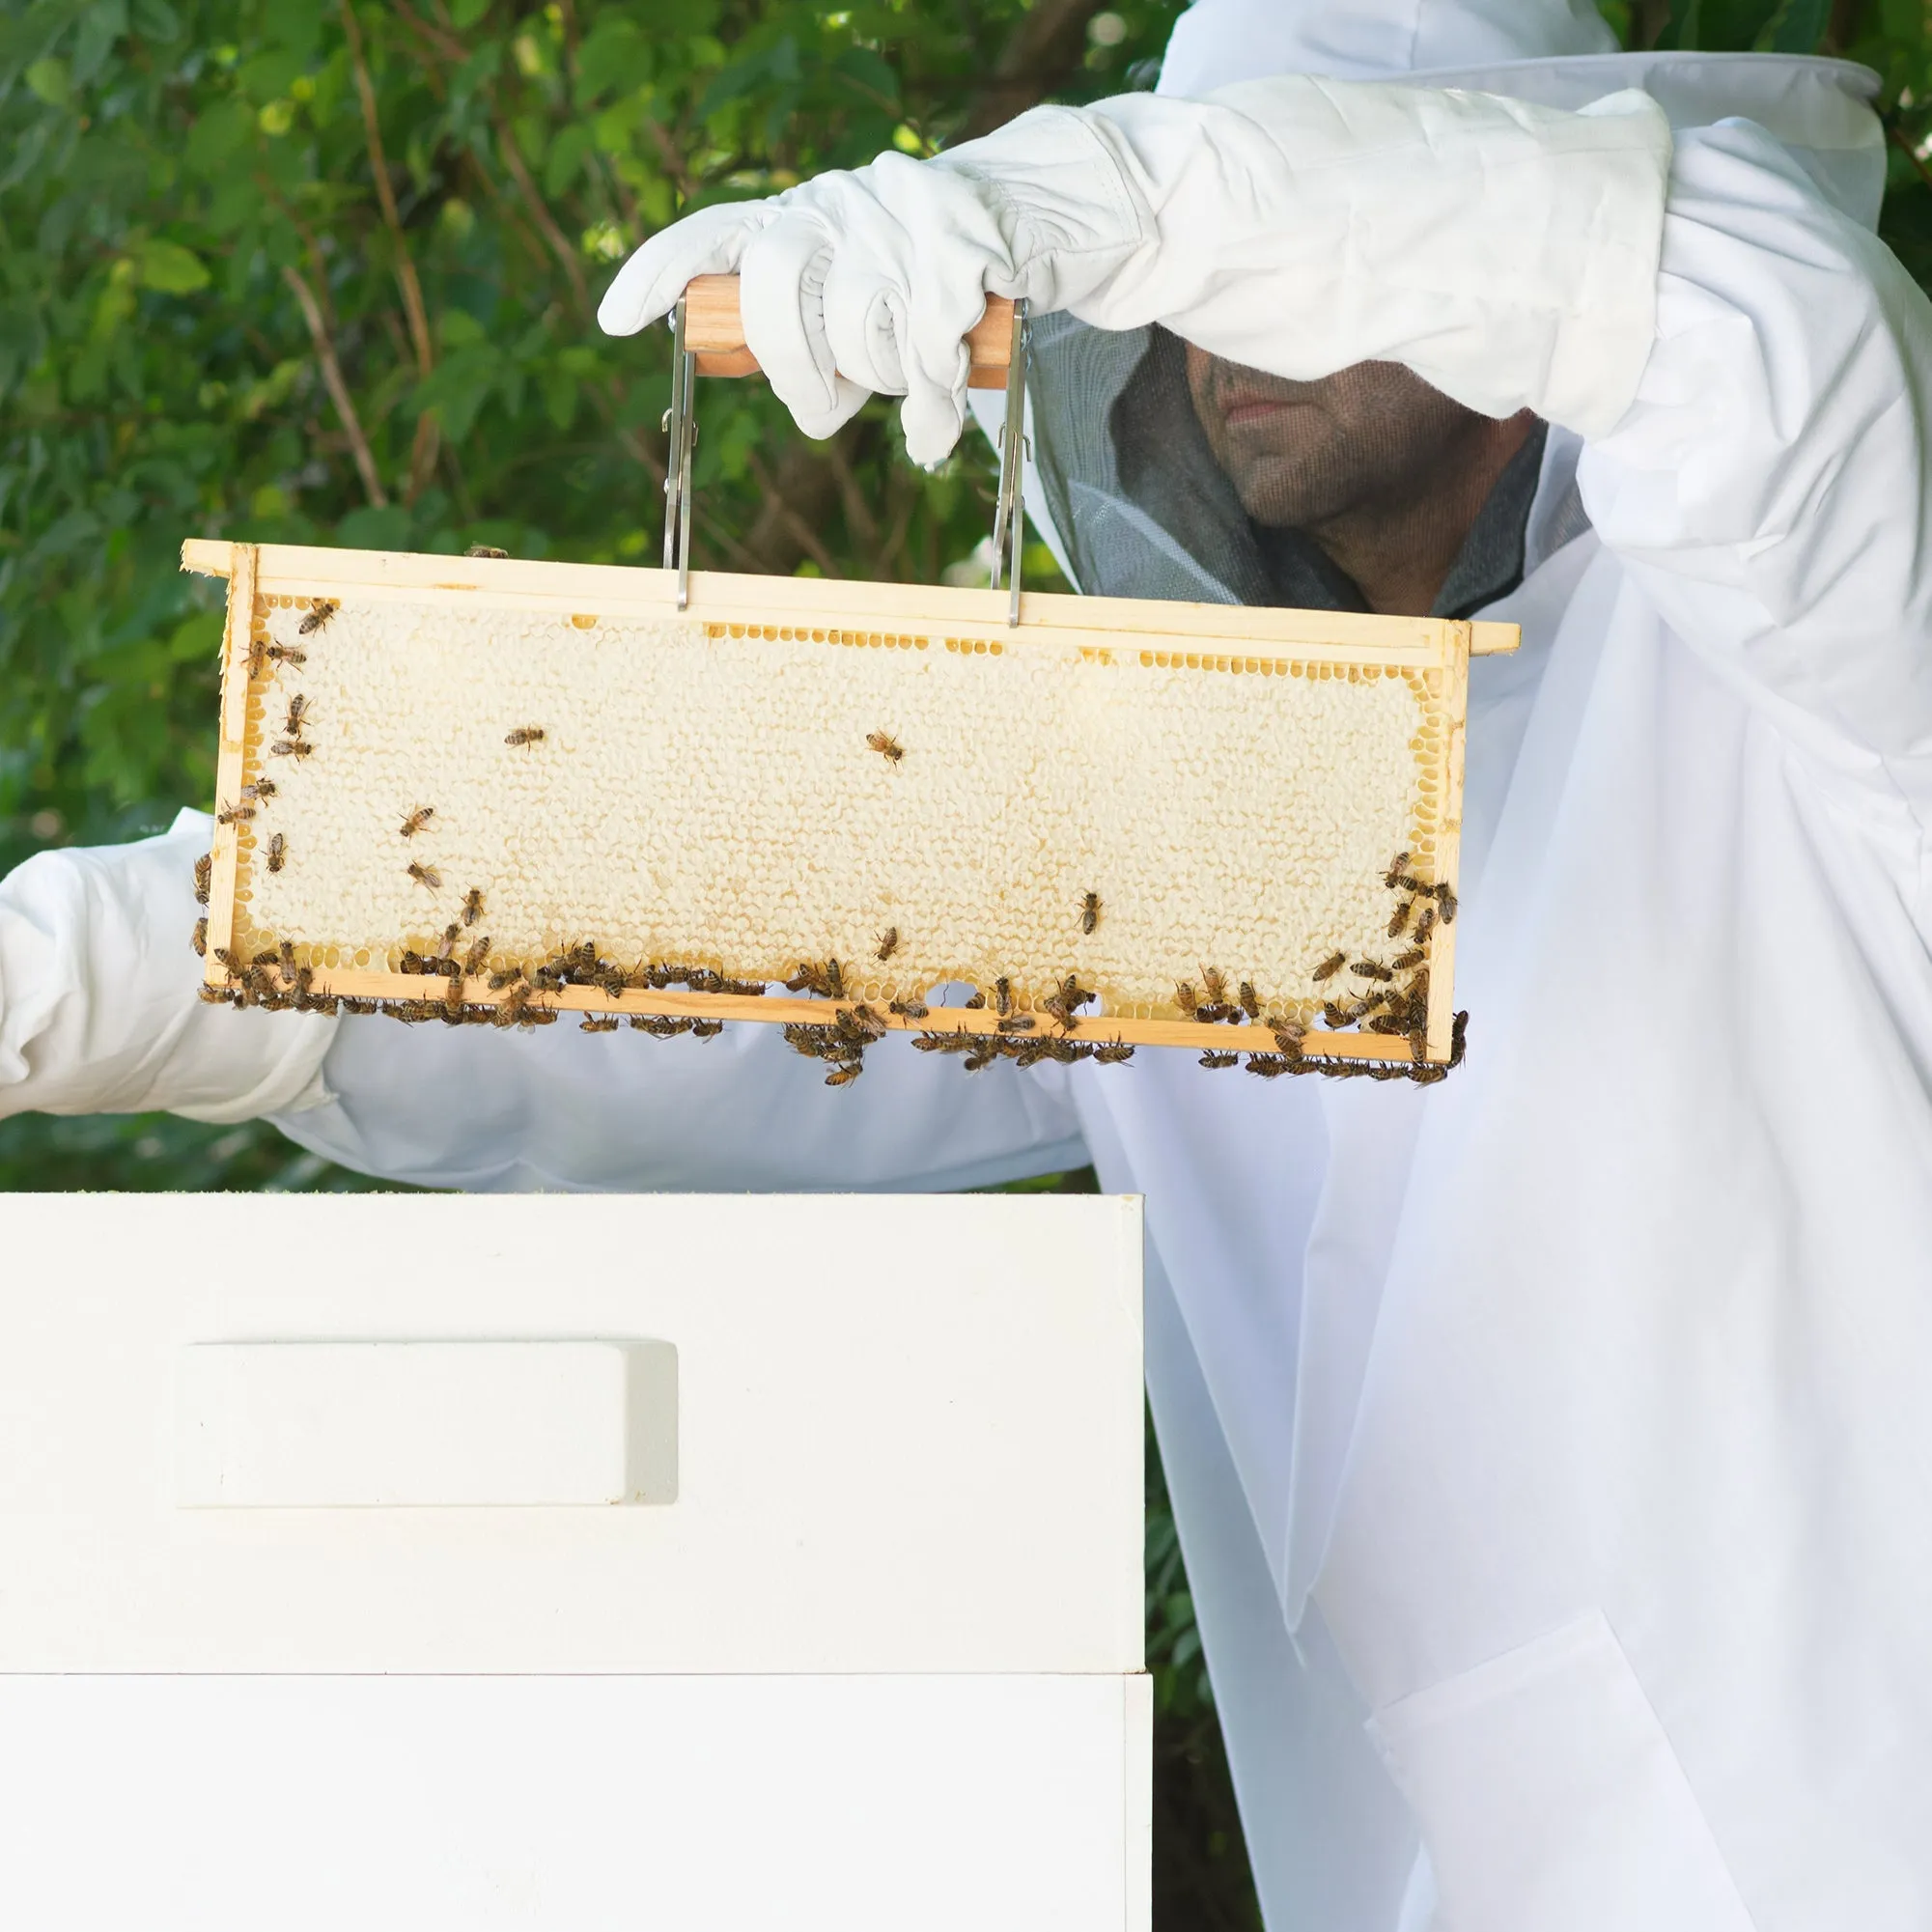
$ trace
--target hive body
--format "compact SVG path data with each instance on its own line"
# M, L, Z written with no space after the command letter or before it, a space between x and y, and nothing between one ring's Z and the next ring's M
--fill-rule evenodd
M1313 1029L1342 988L1314 975L1336 951L1371 965L1402 952L1390 914L1419 885L1454 886L1469 625L1036 596L1011 630L988 593L699 575L682 614L658 571L196 545L187 562L231 575L220 785L224 804L267 779L273 794L217 834L210 972L289 946L317 992L391 998L424 994L421 959L466 960L465 1003L512 996L486 976L534 971L583 941L632 983L564 989L565 1006L798 1021L801 1001L744 996L815 962L841 961L845 994L879 1006L988 1002L947 1022L986 1029L1009 1014L1042 1013L1071 974L1083 994L1080 1028L1132 1041L1255 1045L1256 1019ZM1447 1057L1449 922L1438 920L1422 950L1430 1060ZM1202 1024L1187 1007L1212 973L1250 989L1247 1013ZM650 966L707 970L745 985L740 995L647 985ZM1406 1042L1351 1030L1335 1051L1408 1059ZM1399 852L1411 885L1386 882Z

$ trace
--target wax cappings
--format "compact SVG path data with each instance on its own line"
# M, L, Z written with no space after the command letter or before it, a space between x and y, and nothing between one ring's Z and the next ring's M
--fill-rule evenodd
M309 966L398 968L405 949L433 952L475 887L484 910L455 950L489 935L490 968L535 965L586 938L609 960L706 966L742 980L781 980L802 962L838 958L865 999L917 998L938 982L1010 980L1017 1006L1038 1005L1070 971L1115 1016L1176 1018L1175 988L1213 967L1252 985L1270 1011L1310 1017L1328 993L1311 975L1326 957L1387 958L1388 861L1400 850L1428 877L1446 766L1438 672L1149 648L1138 638L1108 652L1043 640L613 618L348 594L319 631L296 638L310 598L259 598L256 633L304 650L301 665L272 660L250 693L247 775L279 789L242 834L237 903L242 955L288 940ZM266 756L297 693L310 757ZM275 830L288 838L283 870L269 874L265 848ZM886 928L900 935L887 965L874 957ZM880 733L905 751L895 760L867 745ZM411 837L400 827L425 806L434 816ZM1082 931L1087 893L1101 900L1092 934Z

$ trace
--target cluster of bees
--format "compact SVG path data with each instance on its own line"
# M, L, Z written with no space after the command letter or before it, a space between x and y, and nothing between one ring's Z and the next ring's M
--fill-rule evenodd
M1200 988L1184 980L1175 989L1175 1004L1187 1018L1205 1023L1260 1024L1274 1033L1277 1051L1247 1053L1246 1071L1265 1078L1312 1072L1330 1078L1408 1079L1426 1085L1440 1081L1465 1057L1467 1012L1454 1015L1450 1056L1445 1066L1425 1062L1430 980L1426 943L1437 923L1453 923L1458 904L1451 886L1422 881L1408 870L1412 854L1397 854L1385 875L1384 884L1399 897L1386 926L1389 938L1406 938L1405 948L1388 961L1367 958L1351 962L1347 951L1334 951L1312 970L1316 984L1335 983L1345 975L1363 986L1335 985L1322 1006L1323 1022L1330 1032L1355 1028L1406 1040L1411 1057L1405 1062L1361 1061L1307 1052L1305 1027L1297 1020L1264 1012L1253 982L1242 979L1231 994L1226 974L1213 966L1202 967ZM1210 1070L1229 1070L1242 1062L1242 1053L1209 1050L1198 1062Z

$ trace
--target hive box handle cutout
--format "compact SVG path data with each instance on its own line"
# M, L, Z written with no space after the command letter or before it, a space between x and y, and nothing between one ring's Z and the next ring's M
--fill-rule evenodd
M672 1503L677 1497L677 1350L668 1342L625 1340L292 1340L196 1343L181 1350L176 1380L176 1501L183 1508L526 1507Z

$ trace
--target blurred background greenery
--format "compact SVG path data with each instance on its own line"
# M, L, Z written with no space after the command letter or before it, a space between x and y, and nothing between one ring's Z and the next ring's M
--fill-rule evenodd
M915 155L994 126L1031 104L1150 86L1179 0L12 0L0 13L0 872L45 846L123 840L161 829L181 803L210 804L219 587L178 574L178 546L187 535L453 552L481 542L528 557L651 563L658 538L668 338L605 342L591 316L612 267L642 236L693 205L770 191L891 147ZM800 440L761 383L706 385L695 561L714 568L891 579L973 581L990 515L992 462L976 442L933 474L906 462L887 406L875 403L827 445ZM1604 0L1627 45L1844 52L1882 72L1891 169L1885 233L1915 274L1932 277L1932 11L1923 0ZM1148 1637L1161 1714L1157 1922L1204 1932L1257 1923L1177 1541L1150 1442ZM371 1185L291 1147L264 1126L208 1129L165 1117L60 1121L26 1115L0 1123L0 1189L346 1190ZM1047 582L1051 559L1036 546L1027 571Z

